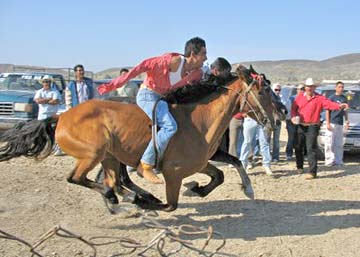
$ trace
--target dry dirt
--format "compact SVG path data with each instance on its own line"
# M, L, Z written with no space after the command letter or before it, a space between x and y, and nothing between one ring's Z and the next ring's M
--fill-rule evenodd
M338 256L360 256L360 173L358 154L346 156L344 167L324 167L323 162L319 161L319 178L312 181L305 181L302 175L296 174L294 162L281 161L272 167L276 176L270 177L264 174L260 162L249 174L255 193L256 200L247 199L241 189L240 179L236 171L226 165L218 164L225 174L225 182L206 198L181 196L179 208L171 213L158 212L157 221L167 226L178 226L184 224L189 224L199 227L211 226L226 238L226 245L218 256L229 254L236 256L307 256L333 257ZM74 162L71 157L49 157L41 162L20 158L0 163L0 230L16 236L33 245L45 232L58 225L87 239L94 236L128 237L147 245L162 229L147 228L141 222L141 217L124 218L124 213L113 215L108 213L99 194L88 189L68 183L65 178L72 168ZM53 237L36 249L42 256L91 256L92 250L81 242L73 239ZM31 256L29 248L15 241L2 239L0 234L0 256L12 257L17 256ZM164 185L150 186L134 174L130 174L134 181L164 200ZM111 256L121 252L122 248L118 243L96 247L98 256ZM187 249L183 249L174 256L200 256L195 252ZM204 235L191 238L195 246L200 247L204 242ZM183 181L199 180L203 183L208 181L204 175L196 175ZM206 249L213 250L220 245L220 240L214 238ZM156 250L149 250L144 256L160 256ZM166 241L166 251L177 246ZM137 256L138 250L128 256Z

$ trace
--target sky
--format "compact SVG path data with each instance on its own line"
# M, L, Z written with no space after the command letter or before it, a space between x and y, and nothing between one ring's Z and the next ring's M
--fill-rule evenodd
M321 60L344 54L360 52L360 1L356 0L335 1L331 0L256 1L228 0L217 1L189 0L138 0L124 1L118 0L86 1L13 0L0 2L0 64L34 65L50 67L72 67L80 62L88 70L96 72L114 67L134 66L147 58L169 52L183 53L185 42L193 37L198 36L206 40L209 63L221 55L232 63L246 61L296 59Z

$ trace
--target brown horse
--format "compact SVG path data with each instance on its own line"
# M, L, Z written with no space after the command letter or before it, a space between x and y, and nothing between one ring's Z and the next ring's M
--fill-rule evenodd
M0 161L23 155L43 158L50 154L50 147L54 142L54 133L53 125L57 123L55 139L63 151L77 160L75 167L66 180L70 182L96 190L115 203L118 202L113 190L115 187L120 194L129 192L120 183L125 176L123 170L125 164L136 168L151 137L151 121L137 105L120 103L108 101L90 100L60 115L57 120L49 119L42 121L34 121L5 132L0 141L8 143L0 149ZM183 178L187 177L197 172L205 172L210 169L208 161L215 153L220 143L221 138L228 126L233 115L241 109L245 112L250 112L259 122L263 123L267 121L266 126L274 126L273 114L274 110L271 100L271 89L264 81L253 78L239 70L238 78L224 87L218 87L212 92L192 103L171 105L170 109L178 124L178 131L171 140L163 156L161 169L166 183L166 194L167 204L161 204L159 200L146 192L141 196L150 197L153 201L148 208L170 211L177 209L179 193ZM105 185L88 179L87 174L100 162L105 172ZM243 171L242 177L245 193L252 195L251 182ZM239 170L243 170L239 161L233 160Z

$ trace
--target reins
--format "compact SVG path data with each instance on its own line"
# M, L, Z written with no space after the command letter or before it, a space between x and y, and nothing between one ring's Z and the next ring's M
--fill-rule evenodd
M252 90L252 87L256 84L254 83L258 82L260 86L262 82L262 76L258 74L252 74L254 73L251 74L252 79L251 83L248 86L245 82L246 88L246 89L242 95L241 93L241 89L240 92L222 85L222 87L228 89L226 90L231 90L242 97L239 112L242 112L245 106L247 103L249 107L256 117L260 125L265 126L264 122L261 120L255 109L250 103L248 100L248 95L250 94L255 102L256 105L266 120L270 120L266 112L258 99Z

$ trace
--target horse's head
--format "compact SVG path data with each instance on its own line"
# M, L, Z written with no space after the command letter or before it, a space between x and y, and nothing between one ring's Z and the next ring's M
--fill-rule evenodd
M239 66L236 71L238 75L243 81L243 87L241 91L239 99L240 103L240 112L246 112L249 116L253 118L262 125L269 129L273 129L276 122L280 119L280 115L278 113L278 104L281 103L272 90L270 86L270 80L269 82L263 74L258 74L251 65L249 70L243 66Z

